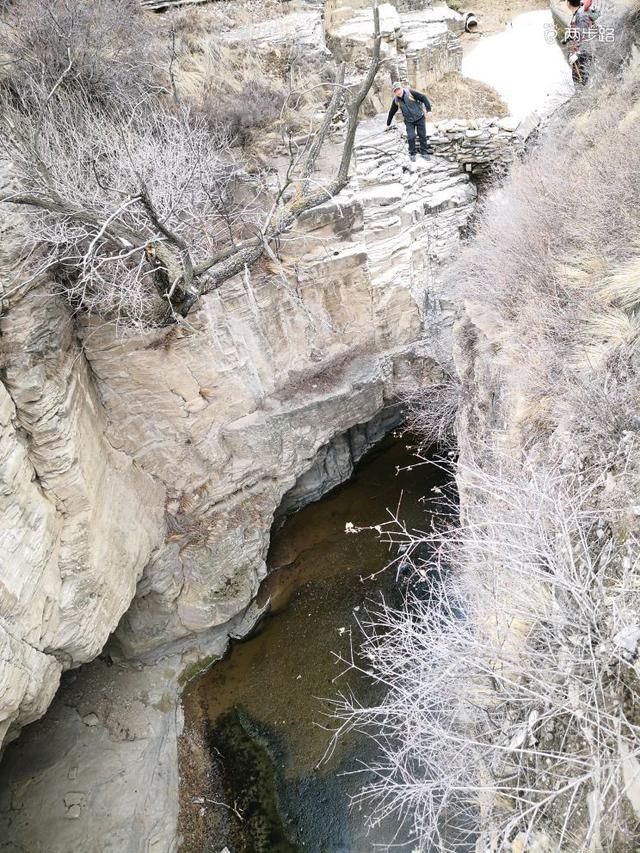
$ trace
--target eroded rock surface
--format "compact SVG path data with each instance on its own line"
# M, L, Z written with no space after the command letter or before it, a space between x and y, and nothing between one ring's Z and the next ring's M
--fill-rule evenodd
M28 292L0 317L2 380L0 384L0 511L3 519L0 558L0 740L12 738L23 724L38 718L45 711L56 690L62 669L95 658L129 605L139 576L162 537L164 492L162 486L139 468L129 457L115 450L107 440L103 415L89 369L78 346L68 308L44 286ZM7 291L16 274L8 229L0 259L0 280Z
M457 245L475 208L476 190L469 170L486 159L485 141L500 139L511 154L523 141L508 129L469 138L461 127L443 128L433 141L445 154L409 172L400 135L383 133L382 118L364 122L359 128L354 179L341 195L307 214L275 262L265 263L205 298L190 320L192 330L125 335L103 325L84 325L78 332L65 307L44 288L34 289L3 316L2 448L5 509L15 521L3 552L3 715L15 728L42 715L56 691L61 669L94 658L125 610L117 635L121 652L149 660L166 654L173 660L171 678L165 671L168 708L163 714L137 695L162 662L144 669L90 669L109 676L100 688L114 706L109 713L71 697L67 684L50 717L15 747L3 772L7 793L0 807L10 849L90 851L87 839L99 837L102 827L113 827L114 850L171 850L173 769L161 785L154 773L154 755L175 755L178 652L222 648L229 631L253 599L263 576L271 524L285 494L298 507L349 474L351 461L385 430L355 428L381 419L403 383L428 381L446 350L452 311L437 272ZM56 817L61 847L47 847L34 819L44 808ZM131 701L144 732L113 741L113 726L127 730ZM159 800L136 794L122 799L123 784L130 791L134 766L139 793L157 784ZM82 785L64 775L83 760L88 768ZM123 842L130 820L142 823L140 833ZM343 435L359 436L347 454ZM109 815L100 809L100 790L109 803ZM158 831L158 815L165 812L167 830ZM104 752L108 779L97 768ZM41 750L51 763L34 761ZM480 140L474 162L473 139Z
M417 89L424 89L444 75L460 68L462 57L462 46L458 37L464 29L464 17L444 4L433 7L430 1L409 3L400 1L395 3L383 3L379 5L380 31L382 35L381 54L386 60L394 79L409 80ZM324 25L326 43L337 58L365 67L372 50L374 33L373 11L371 5L361 0L328 0L325 6Z
M395 421L390 407L402 385L428 382L449 350L453 309L438 272L460 243L477 203L473 174L493 162L509 161L522 147L527 130L513 121L442 122L432 130L433 159L410 171L400 133L383 133L383 115L360 124L352 180L341 194L305 214L274 255L205 297L185 327L139 334L74 317L46 283L7 303L0 319L2 372L0 386L0 510L10 522L3 533L0 578L0 741L42 715L54 696L62 671L94 659L119 623L113 648L130 660L110 668L98 661L80 672L76 686L70 673L49 717L9 752L0 805L6 849L55 853L175 849L175 744L181 653L203 657L221 653L229 633L251 623L251 605L264 573L273 516L311 501L349 474L354 460ZM8 224L0 257L3 292L11 291L19 255ZM49 813L55 829L50 838L37 821L40 813ZM316 12L304 13L305 33L317 33ZM425 10L400 9L412 20Z
M381 119L372 119L359 127L354 180L342 194L304 215L297 231L281 247L280 261L238 278L206 299L191 320L193 333L160 332L152 342L134 335L114 338L109 329L91 327L84 330L84 344L109 425L109 440L166 488L168 536L146 568L134 601L117 634L126 655L150 653L186 636L220 625L249 604L266 572L265 561L272 519L282 499L334 438L377 417L405 382L425 381L442 348L451 308L438 285L438 268L456 247L474 209L477 192L467 168L473 165L472 142L477 139L477 162L487 159L486 141L507 152L523 144L517 133L485 127L471 140L464 131L443 132L433 143L460 156L436 157L414 172L407 171L401 139L382 132ZM422 336L427 319L435 328L429 337ZM318 489L311 486L307 501Z

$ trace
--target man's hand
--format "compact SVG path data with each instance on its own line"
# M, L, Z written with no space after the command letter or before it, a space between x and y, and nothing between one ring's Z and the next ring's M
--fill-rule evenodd
M391 125L386 125L385 130L385 132L387 132L391 130Z

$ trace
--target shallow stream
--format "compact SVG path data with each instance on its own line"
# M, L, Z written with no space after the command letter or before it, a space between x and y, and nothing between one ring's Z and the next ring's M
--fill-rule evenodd
M323 698L331 698L349 685L363 701L375 699L375 690L370 681L351 672L338 677L345 667L336 655L349 656L350 642L358 643L357 617L363 615L368 602L381 597L400 603L402 583L393 569L384 571L392 553L373 531L345 535L345 524L372 525L388 520L400 502L400 515L408 526L424 530L430 519L421 498L447 479L435 465L417 465L406 438L387 438L363 459L352 479L322 500L299 511L274 534L268 561L271 572L260 593L273 601L272 613L250 639L235 644L227 658L214 666L186 692L185 703L188 724L199 717L210 758L209 799L203 802L199 817L208 824L206 849L236 853L313 851L317 853L362 853L393 842L397 826L390 825L367 831L366 814L348 805L367 778L367 772L354 773L371 757L372 742L356 732L340 740L329 761L321 761L330 741L331 720L323 716Z

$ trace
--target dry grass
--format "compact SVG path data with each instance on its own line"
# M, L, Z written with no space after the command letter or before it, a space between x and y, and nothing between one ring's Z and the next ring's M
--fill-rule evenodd
M455 372L443 371L441 378L436 381L432 380L419 388L411 387L399 389L399 395L402 403L406 410L406 426L411 433L419 436L421 447L428 448L435 444L442 448L455 444L455 424L462 391L462 385Z
M146 96L159 87L154 54L154 26L135 0L81 0L71 3L66 0L16 0L7 6L4 15L0 7L0 84L25 98L33 85L50 90L60 80L59 86L68 92L78 91L102 103L112 100L129 103Z
M456 118L471 119L496 116L501 117L508 115L508 108L493 88L482 82L463 77L459 72L451 72L429 87L428 93L436 111L438 119Z
M576 389L587 385L608 387L608 409L602 408L600 418L607 423L613 406L620 424L629 427L636 422L635 407L629 403L640 383L631 377L622 384L608 370L613 364L632 363L637 342L637 308L640 303L640 285L637 274L640 245L640 208L636 202L640 189L640 115L629 110L640 94L640 76L634 67L624 67L614 75L601 73L598 88L579 93L533 155L513 168L506 182L486 199L477 227L474 241L450 270L449 281L460 302L467 301L471 313L483 313L485 323L509 333L500 336L506 359L519 366L519 394L528 408L537 409L536 401L545 400L547 435L559 427L584 433L585 415L576 398ZM581 449L585 456L602 453L601 436L608 433L613 447L619 435L599 426L597 418L591 424L594 437L600 437L592 449L586 441ZM539 425L522 423L530 441L542 437ZM617 402L612 397L617 387L620 396Z
M325 58L312 57L291 38L269 46L253 45L245 39L238 43L231 42L221 36L221 29L226 25L249 28L267 17L264 9L259 10L250 5L217 4L185 11L168 20L175 31L177 51L176 78L180 92L205 116L210 125L223 128L236 144L251 150L271 148L290 132L297 133L308 130L319 105L323 105L330 95L329 87L321 85L334 77ZM282 6L269 6L272 18L283 17Z
M257 24L286 15L286 6L279 0L214 0L216 1L196 6L188 6L168 11L164 16L168 25L182 35L190 33L195 36L206 34L218 34L223 27Z

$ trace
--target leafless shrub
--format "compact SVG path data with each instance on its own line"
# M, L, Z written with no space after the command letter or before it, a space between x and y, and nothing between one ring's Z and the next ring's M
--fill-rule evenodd
M167 17L174 32L181 37L186 38L194 37L196 39L209 32L210 24L208 10L199 5L197 6L191 6L181 7L168 13Z
M289 131L297 132L317 118L318 104L330 99L335 71L332 63L309 58L300 47L291 42L285 42L268 51L261 49L251 50L217 39L208 43L206 49L206 82L200 95L195 94L194 101L201 109L210 125L225 127L231 139L246 148L260 142L265 133L282 135Z
M546 416L530 432L528 441L551 434L566 415L565 399L575 398L574 389L594 382L594 371L603 370L602 383L606 383L604 351L616 348L623 326L634 327L633 315L636 310L633 267L639 253L634 235L640 230L640 209L635 200L640 190L640 149L635 142L640 131L640 114L628 108L636 99L637 75L630 73L601 79L600 88L589 90L589 103L581 92L582 105L565 127L560 119L537 150L524 162L515 164L507 180L488 196L480 215L474 241L445 275L460 302L466 301L469 314L495 337L497 350L517 374L518 396L533 410L543 403ZM617 288L627 292L623 303L616 294Z
M156 88L151 57L153 36L149 21L136 0L15 0L0 21L0 40L3 57L2 82L26 99L33 86L50 90L59 80L66 91L79 90L92 100L136 101Z
M629 62L629 58L633 56L633 50L640 40L640 4L635 0L622 4L605 4L605 15L597 21L600 25L612 27L614 40L603 40L598 43L596 70L598 76L616 74Z
M209 91L203 104L203 110L212 128L223 127L231 140L237 142L244 147L250 145L264 128L276 129L282 119L282 112L287 98L283 86L276 87L266 82L255 79L244 83L238 92L234 92L232 98L218 92Z
M640 432L640 411L638 405L640 398L640 369L638 345L638 329L632 327L632 341L608 349L601 358L601 362L594 364L581 376L576 372L571 383L567 382L562 401L557 406L566 435L565 442L573 444L581 459L589 464L598 463L610 469L618 466L612 464L620 452L626 436ZM595 359L592 351L588 357ZM614 334L612 329L607 334Z
M249 177L230 154L228 140L220 131L213 137L201 122L159 109L118 110L112 105L106 110L75 93L72 99L63 94L43 107L38 124L7 103L0 131L0 143L21 188L17 195L50 200L52 204L24 206L24 249L38 259L36 271L55 268L58 282L73 305L106 318L136 326L154 325L165 317L169 303L159 297L153 278L159 253L168 253L163 262L171 279L176 275L181 243L187 245L194 264L206 259L219 247L246 236L262 212L260 176Z
M546 833L552 849L567 851L605 850L620 853L636 849L634 835L640 766L639 690L637 656L640 634L637 542L612 536L612 518L593 510L593 493L605 480L596 473L581 480L559 474L556 466L543 468L536 462L515 466L505 459L489 474L485 466L468 465L459 471L460 487L465 496L463 518L444 532L420 540L435 549L429 594L413 594L400 612L383 605L366 617L361 655L348 662L387 686L386 698L376 707L362 706L348 693L335 703L334 712L341 724L337 737L354 728L368 733L378 742L380 759L372 768L377 779L363 790L358 800L372 808L371 823L398 816L421 850L474 850L479 836L482 850L511 850L517 838L522 850ZM389 527L389 537L406 548L415 546L416 534L401 527Z
M439 381L426 382L423 386L400 389L399 395L407 413L406 425L408 429L419 437L424 445L428 446L434 444L445 446L455 442L455 424L462 388L460 380L454 372L446 372Z
M379 743L379 760L373 767L376 781L365 788L359 800L371 806L373 824L392 814L401 819L420 850L538 850L627 853L638 849L637 827L640 816L640 596L637 527L638 444L640 264L636 234L640 231L638 134L638 69L625 55L623 67L601 68L597 87L578 94L536 151L488 198L472 245L451 272L448 284L465 305L469 368L461 392L468 424L494 390L500 395L499 431L492 426L493 409L477 418L504 450L482 446L470 429L458 469L460 520L428 536L392 523L384 531L422 580L400 612L383 605L365 619L361 654L348 661L387 687L386 697L375 707L362 706L348 693L333 706L342 733L354 727L367 732ZM433 402L426 400L426 424L434 423Z
M460 72L450 72L429 85L429 96L433 102L438 105L438 119L457 118L480 118L490 116L505 116L509 114L508 108L494 88L477 80L463 76Z
M183 101L175 77L176 50L170 51L171 110L160 100L104 106L79 92L66 93L63 85L74 64L68 64L50 89L34 79L28 95L4 92L0 122L0 144L17 189L1 193L0 202L26 210L25 247L34 253L43 243L39 268L4 294L7 298L45 271L55 270L72 302L109 320L120 320L140 326L181 322L200 296L215 289L234 276L247 270L264 255L279 263L272 247L291 231L302 214L337 194L347 184L360 110L372 86L380 63L379 11L374 9L375 45L367 73L356 91L344 92L345 65L338 69L325 113L301 145L288 138L289 161L282 175L272 175L267 199L259 169L250 176L236 165L223 132L212 137ZM339 109L345 110L346 126L337 170L319 180L312 176L333 121Z

